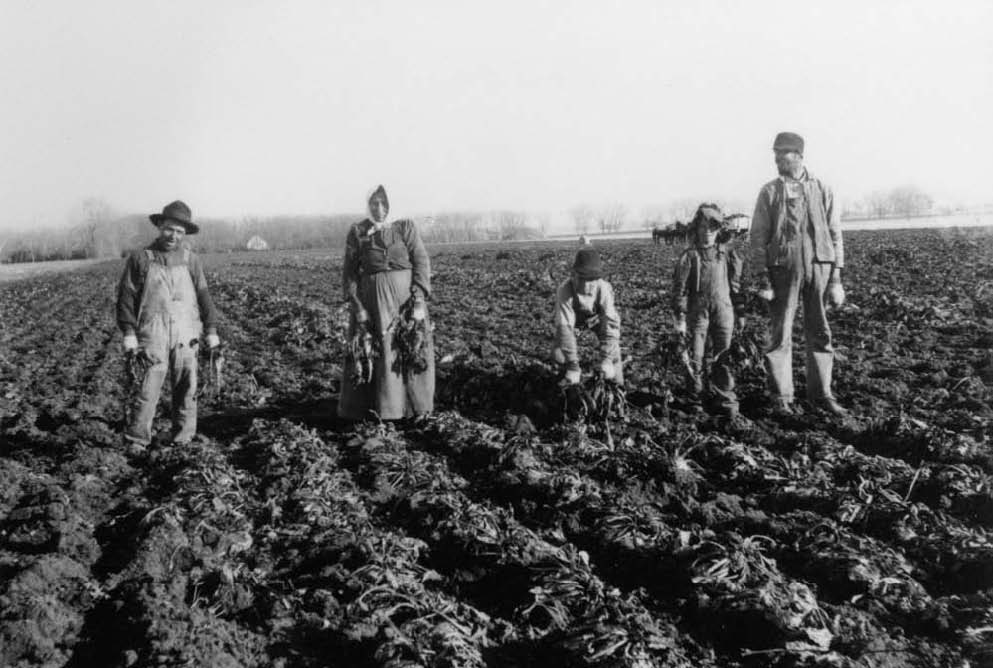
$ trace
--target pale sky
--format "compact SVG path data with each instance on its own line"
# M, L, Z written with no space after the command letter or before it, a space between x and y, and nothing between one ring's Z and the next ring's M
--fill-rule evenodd
M775 175L770 145L777 130L792 130L806 136L808 168L833 185L839 198L857 198L872 190L914 183L943 200L993 202L993 3L988 0L783 2L563 1L214 1L0 0L0 204L0 229L61 223L84 197L102 197L120 212L152 212L179 197L203 217L360 211L369 186L385 183L398 217L457 209L519 209L560 211L581 203L623 202L630 210L683 197L752 200L761 184Z

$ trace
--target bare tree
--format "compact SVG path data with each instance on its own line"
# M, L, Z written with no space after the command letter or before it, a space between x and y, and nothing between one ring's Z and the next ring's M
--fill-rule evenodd
M870 218L882 218L889 214L891 210L891 205L888 194L883 191L875 191L866 196L865 201L865 207Z
M582 204L574 207L569 212L574 222L576 232L579 234L584 234L590 231L594 221L595 215L593 209L588 205Z
M499 239L504 240L510 240L522 237L526 227L527 219L524 213L517 211L499 211L494 216L494 221Z
M534 220L536 229L542 238L543 237L547 236L548 228L550 224L550 216L546 213L536 214Z
M908 217L919 216L930 212L934 203L931 197L916 186L909 185L896 188L889 193L888 199L891 211L899 216Z
M75 233L79 240L86 257L98 257L108 250L112 255L117 255L121 240L115 238L114 231L110 229L110 224L115 215L113 209L107 201L98 197L90 197L83 200L76 215L78 222L75 229Z
M641 214L642 227L646 229L661 228L667 217L665 207L657 205L643 207Z
M597 218L600 228L602 232L617 232L622 226L627 214L627 209L622 203L612 203L602 207L598 213Z

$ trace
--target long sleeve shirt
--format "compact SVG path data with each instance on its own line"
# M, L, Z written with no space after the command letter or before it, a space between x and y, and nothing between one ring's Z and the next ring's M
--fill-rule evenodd
M375 225L367 219L352 226L347 236L342 276L345 298L356 307L361 306L358 296L358 283L361 276L385 271L408 270L412 271L411 292L417 298L428 298L431 292L429 256L413 222L409 220L399 220L377 230Z
M579 360L575 329L592 325L596 333L602 358L613 358L619 353L620 331L620 317L616 307L613 289L608 281L601 279L596 281L596 287L592 294L577 294L571 280L567 280L561 284L557 292L554 317L557 343L570 367L578 366Z
M685 250L677 262L674 270L671 297L671 307L677 317L683 316L690 310L698 305L722 305L731 303L733 297L739 293L743 259L735 249L727 249L721 246L711 246L703 248L696 247Z
M750 271L757 272L769 267L801 268L807 272L813 263L831 263L838 268L844 267L844 251L839 211L830 188L805 170L799 179L781 176L765 184L758 195L750 232Z
M196 293L200 315L206 334L217 334L217 310L210 296L207 282L199 256L183 247L170 251L160 250L156 241L147 248L152 251L153 259L149 259L145 250L132 252L127 259L124 270L118 285L116 312L118 327L125 334L135 334L139 328L138 316L141 306L140 302L144 289L144 281L148 271L149 263L153 261L170 267L187 263Z

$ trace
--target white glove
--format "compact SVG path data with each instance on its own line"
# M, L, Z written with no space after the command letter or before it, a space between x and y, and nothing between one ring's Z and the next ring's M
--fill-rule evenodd
M138 342L137 338L135 334L126 334L123 338L123 347L125 352L128 353L136 351L138 347Z
M765 301L773 301L774 295L772 289L767 287L760 289L757 293L758 297Z
M841 306L845 301L845 292L842 284L840 281L830 282L828 289L828 298L831 304L835 306Z
M579 384L581 379L581 371L578 369L570 369L565 372L565 378L566 382L572 385Z
M416 301L411 312L411 316L413 320L418 321L425 319L427 312L424 302Z
M361 324L366 323L369 319L369 314L365 309L360 307L356 310L354 315L356 323Z
M684 317L678 317L674 319L674 330L679 334L684 336L687 332L687 325L686 321Z
M207 346L212 349L218 347L220 344L220 340L218 334L210 333L212 334L207 334L206 339Z
M605 359L600 362L600 370L603 376L607 380L613 380L616 375L616 369L614 364L610 359Z

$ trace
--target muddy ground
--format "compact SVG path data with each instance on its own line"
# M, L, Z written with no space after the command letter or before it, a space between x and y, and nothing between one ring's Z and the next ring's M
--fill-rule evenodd
M2 666L818 666L940 667L993 666L993 449L993 238L987 231L943 231L848 233L845 281L851 303L831 313L837 346L836 395L852 414L839 420L811 411L779 418L764 411L762 370L742 360L739 379L743 411L753 425L727 424L687 402L676 368L662 367L658 350L668 339L668 281L676 250L633 241L601 244L621 310L629 406L625 417L594 424L563 422L561 398L547 354L551 346L550 311L556 283L565 278L574 249L565 244L532 247L445 246L432 249L439 411L429 418L395 424L346 425L335 420L343 317L337 253L234 254L207 258L227 353L223 388L207 387L201 403L200 438L182 450L159 442L144 456L127 455L120 442L124 372L112 304L120 263L6 283L0 287L0 661ZM761 303L752 303L743 339L760 340L764 325ZM797 329L797 381L802 383L803 338ZM589 369L594 346L583 334Z

